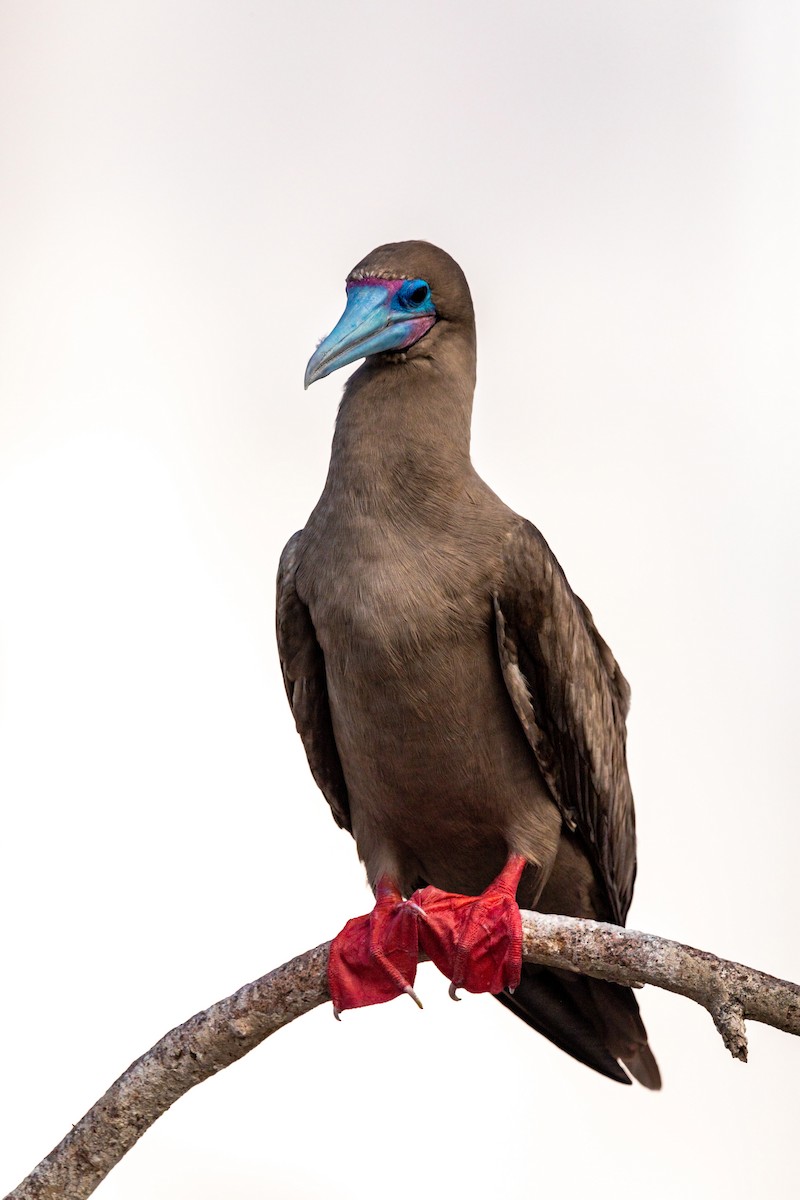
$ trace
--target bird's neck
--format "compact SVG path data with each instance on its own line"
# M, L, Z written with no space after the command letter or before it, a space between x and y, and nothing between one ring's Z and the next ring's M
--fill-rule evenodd
M419 357L397 362L366 363L347 383L337 420L325 492L339 505L386 514L387 518L423 521L463 488L465 479L471 475L470 432L474 370L474 354L465 371L449 372L436 360Z

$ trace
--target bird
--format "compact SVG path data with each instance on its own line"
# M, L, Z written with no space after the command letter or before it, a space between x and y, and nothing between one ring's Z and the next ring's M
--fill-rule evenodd
M625 924L636 874L635 818L626 759L627 680L539 530L507 506L476 473L470 457L471 416L476 375L476 334L473 304L465 274L449 253L423 240L382 244L361 260L346 278L346 311L307 362L305 386L363 358L342 389L325 487L304 528L291 537L281 555L277 583L277 640L285 688L310 767L338 825L352 834L376 899L373 912L351 920L332 943L328 979L336 1013L413 992L418 956L425 953L451 980L450 994L485 991L562 1050L611 1080L658 1089L662 1082L631 988L574 973L521 963L520 908Z

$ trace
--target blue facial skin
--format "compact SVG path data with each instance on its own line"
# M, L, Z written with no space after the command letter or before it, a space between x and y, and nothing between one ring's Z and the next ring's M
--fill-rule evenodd
M361 358L388 351L406 349L425 334L436 321L436 312L428 284L422 280L370 280L348 283L346 309L336 327L319 345L309 361L305 375L305 387L338 369Z

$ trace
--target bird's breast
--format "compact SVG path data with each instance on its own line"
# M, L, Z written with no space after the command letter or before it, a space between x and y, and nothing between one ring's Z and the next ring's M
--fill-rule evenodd
M351 675L363 688L371 677L407 684L418 672L429 674L435 660L474 640L483 640L492 622L491 581L487 566L454 539L436 538L424 532L411 534L364 523L366 528L349 529L347 537L313 538L298 568L298 590L308 606L325 657L327 675Z
M333 556L328 545L318 544L308 563L298 570L298 587L309 609L324 657L329 701L336 742L347 784L354 832L372 879L393 861L406 879L415 873L452 890L469 890L503 862L509 828L542 785L504 685L498 657L491 594L493 556L464 553L452 541L405 539L387 535L379 548L371 541L356 555L352 538Z

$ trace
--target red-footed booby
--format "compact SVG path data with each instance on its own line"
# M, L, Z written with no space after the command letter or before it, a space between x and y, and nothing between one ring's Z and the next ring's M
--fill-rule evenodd
M614 1080L659 1088L659 1072L631 989L585 977L521 964L520 908L625 923L636 869L634 813L624 748L629 685L541 534L502 502L476 474L470 459L470 427L476 363L475 323L465 274L448 254L423 240L377 247L347 277L347 310L307 364L306 386L348 363L366 359L344 385L325 488L304 529L292 536L281 557L277 591L277 633L286 690L311 768L338 824L352 832L377 900L372 913L349 922L333 942L328 978L336 1012L413 992L418 953L425 952L458 988L495 993L504 1005L572 1056Z

